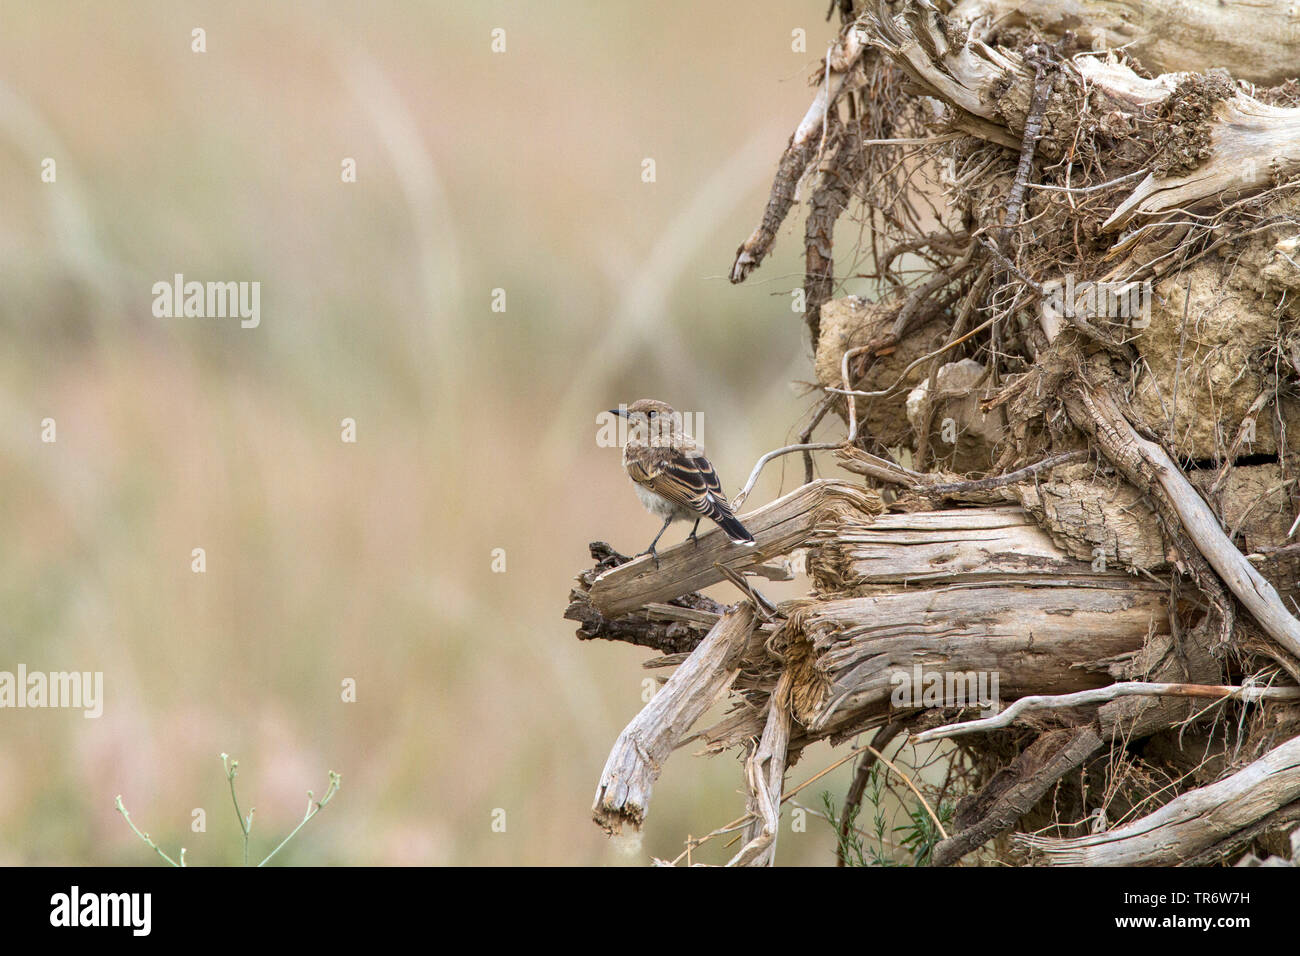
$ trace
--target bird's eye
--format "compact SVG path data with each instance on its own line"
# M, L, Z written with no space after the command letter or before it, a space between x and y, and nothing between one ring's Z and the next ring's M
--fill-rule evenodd
M656 417L657 413L656 411L652 410L648 412L648 418L652 419Z

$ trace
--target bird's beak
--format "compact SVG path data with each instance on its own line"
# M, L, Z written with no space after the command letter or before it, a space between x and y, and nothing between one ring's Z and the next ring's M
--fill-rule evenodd
M609 409L608 412L617 416L628 417L626 410L621 408Z

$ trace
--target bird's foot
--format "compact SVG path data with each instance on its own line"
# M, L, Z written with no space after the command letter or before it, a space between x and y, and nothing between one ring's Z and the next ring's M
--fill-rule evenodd
M656 570L659 568L660 564L657 552L654 547L651 547L646 550L641 552L634 556L635 559L648 554L652 557Z

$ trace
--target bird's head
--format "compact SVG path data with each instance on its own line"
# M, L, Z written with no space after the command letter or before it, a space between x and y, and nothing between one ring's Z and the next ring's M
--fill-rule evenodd
M682 423L680 415L667 403L651 399L640 399L627 406L609 410L615 414L628 418L630 428L651 443L668 442L681 433Z

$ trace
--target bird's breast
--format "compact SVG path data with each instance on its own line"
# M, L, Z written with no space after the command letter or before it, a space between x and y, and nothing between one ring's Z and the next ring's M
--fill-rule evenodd
M688 509L660 495L654 491L634 481L633 484L639 499L646 510L662 519L672 516L682 518L690 513Z

